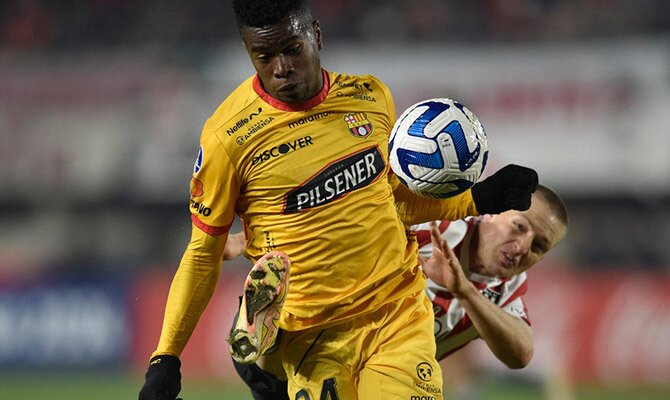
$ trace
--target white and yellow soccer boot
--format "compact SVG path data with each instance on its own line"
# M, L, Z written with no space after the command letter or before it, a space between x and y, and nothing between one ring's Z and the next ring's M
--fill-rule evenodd
M259 356L271 349L275 343L279 329L278 322L288 288L290 263L288 256L284 252L273 251L260 258L252 268L245 281L243 294L237 320L228 340L230 352L234 360L242 364L250 364L255 362Z

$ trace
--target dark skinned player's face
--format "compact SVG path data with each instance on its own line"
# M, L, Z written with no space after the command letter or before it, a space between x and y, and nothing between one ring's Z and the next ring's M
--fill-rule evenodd
M307 100L314 96L321 90L323 83L319 53L322 43L321 33L318 21L306 22L298 16L290 16L281 22L265 26L260 28L246 27L242 30L242 39L265 90L274 98L286 103L299 103Z

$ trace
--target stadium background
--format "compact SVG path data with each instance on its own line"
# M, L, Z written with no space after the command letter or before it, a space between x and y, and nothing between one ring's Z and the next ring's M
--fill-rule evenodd
M528 301L537 343L536 357L525 371L507 371L479 345L471 351L484 398L625 399L667 398L670 393L670 203L670 4L661 0L481 0L470 2L450 0L312 0L314 14L320 19L325 38L324 65L331 70L375 74L387 82L394 93L398 112L418 100L442 96L456 98L474 110L488 129L491 151L490 172L510 162L533 166L544 181L564 196L571 212L572 228L566 240L531 272ZM241 45L226 1L6 0L0 3L0 399L136 398L147 358L156 343L167 286L189 236L188 183L203 121L239 81L253 72ZM224 341L248 262L239 259L225 265L218 291L184 357L185 400L245 397L231 368Z

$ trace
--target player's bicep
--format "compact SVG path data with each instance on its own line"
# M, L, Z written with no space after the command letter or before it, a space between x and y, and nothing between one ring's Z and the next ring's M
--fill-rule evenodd
M228 156L223 146L213 134L208 134L205 130L201 139L201 145L194 169L191 183L190 210L193 224L206 233L212 236L217 236L228 232L234 220L235 205L240 193L241 181L234 165Z

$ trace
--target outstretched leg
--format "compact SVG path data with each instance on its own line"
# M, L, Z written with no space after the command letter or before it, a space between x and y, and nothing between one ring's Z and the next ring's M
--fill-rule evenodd
M273 251L260 258L252 268L244 284L244 291L237 320L228 340L230 352L234 360L241 364L252 364L263 354L273 348L278 331L278 322L286 295L288 287L290 262L287 255L278 251Z

